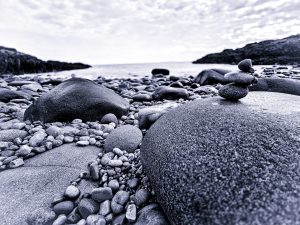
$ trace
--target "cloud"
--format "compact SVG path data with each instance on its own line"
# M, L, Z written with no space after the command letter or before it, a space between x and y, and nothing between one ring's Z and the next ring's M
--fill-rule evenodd
M71 61L81 61L89 63L109 63L184 60L191 61L207 53L219 51L225 48L232 48L241 47L249 42L285 37L299 32L300 22L300 2L293 0L205 0L180 0L176 1L164 0L66 0L8 0L0 2L1 11L0 20L6 22L0 24L1 45L11 46L45 59L55 59Z

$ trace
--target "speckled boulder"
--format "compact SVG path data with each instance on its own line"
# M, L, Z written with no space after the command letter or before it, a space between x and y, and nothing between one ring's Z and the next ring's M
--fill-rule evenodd
M224 98L230 100L236 100L246 97L249 92L249 91L248 87L239 86L234 84L229 84L222 86L219 90L219 95Z
M173 224L205 225L228 224L242 225L265 224L271 225L280 224L291 225L300 224L300 171L299 167L300 155L300 107L300 97L291 95L277 93L253 92L238 102L226 101L219 97L215 97L191 102L177 108L164 115L154 123L145 136L141 148L141 158L144 169L148 176L157 196L159 202Z
M119 127L111 132L106 139L104 147L105 151L110 152L115 148L119 148L128 152L134 152L137 148L141 142L143 137L142 133L139 128L136 127L131 125L126 125Z
M91 121L100 120L105 114L112 113L119 117L127 113L129 108L129 102L110 89L97 85L96 83L90 80L79 78L72 78L62 83L50 91L44 94L26 110L24 116L25 120L49 122L62 121L71 121L77 118L83 119L85 121Z

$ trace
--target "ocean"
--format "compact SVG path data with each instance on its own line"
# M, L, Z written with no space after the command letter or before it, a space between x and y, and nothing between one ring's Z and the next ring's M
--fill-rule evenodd
M60 78L70 78L75 75L75 77L80 77L90 79L95 79L100 76L108 78L127 78L138 77L151 76L151 72L153 68L165 68L170 70L170 75L179 76L195 76L205 69L214 68L219 68L231 70L238 70L237 65L221 64L193 64L190 62L161 62L159 63L148 63L126 64L121 64L99 65L95 65L90 68L86 69L57 72L34 74L27 74L22 76L33 76L37 75L45 77ZM257 71L261 70L264 66L253 66Z

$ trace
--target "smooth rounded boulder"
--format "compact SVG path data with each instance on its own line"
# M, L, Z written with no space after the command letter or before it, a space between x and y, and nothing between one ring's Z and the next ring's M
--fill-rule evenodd
M36 121L38 120L44 122L69 121L79 118L85 121L91 121L100 120L105 114L112 113L119 117L120 117L128 112L129 106L129 102L110 89L97 85L96 83L90 80L79 78L72 78L66 81L65 81L50 91L44 94L25 111L24 118L25 120Z
M168 69L160 68L154 68L151 72L151 73L153 76L158 75L165 75L166 76L170 74L170 71Z
M119 148L128 152L134 152L137 148L141 142L143 137L142 133L139 128L136 127L131 125L125 125L120 127L119 127L111 132L106 139L105 142L104 148L106 152L112 152L114 148Z
M252 92L238 102L231 102L218 97L194 101L181 106L164 115L151 126L143 140L141 147L141 156L142 164L160 203L172 224L200 224L204 225L221 224L241 224L245 225L256 224L300 224L300 171L299 167L300 155L300 129L300 97L286 94L266 92Z
M32 97L26 93L25 93L21 91L16 91L5 88L0 88L0 101L7 103L8 102L11 100L16 99L23 99L30 100Z

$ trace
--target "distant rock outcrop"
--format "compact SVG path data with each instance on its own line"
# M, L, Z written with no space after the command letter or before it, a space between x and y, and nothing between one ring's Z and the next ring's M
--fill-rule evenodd
M300 63L300 34L292 36L286 38L275 40L268 40L256 43L248 44L242 48L234 49L226 49L219 53L208 54L202 58L192 62L196 64L207 63L217 63L236 64L240 61L246 58L251 58L254 65L268 65L277 63L280 64L289 64Z
M11 48L8 48L0 46L0 74L13 74L17 75L27 73L37 73L69 70L90 68L92 66L80 63L71 63L55 61L44 61L33 56L19 52L15 49Z

